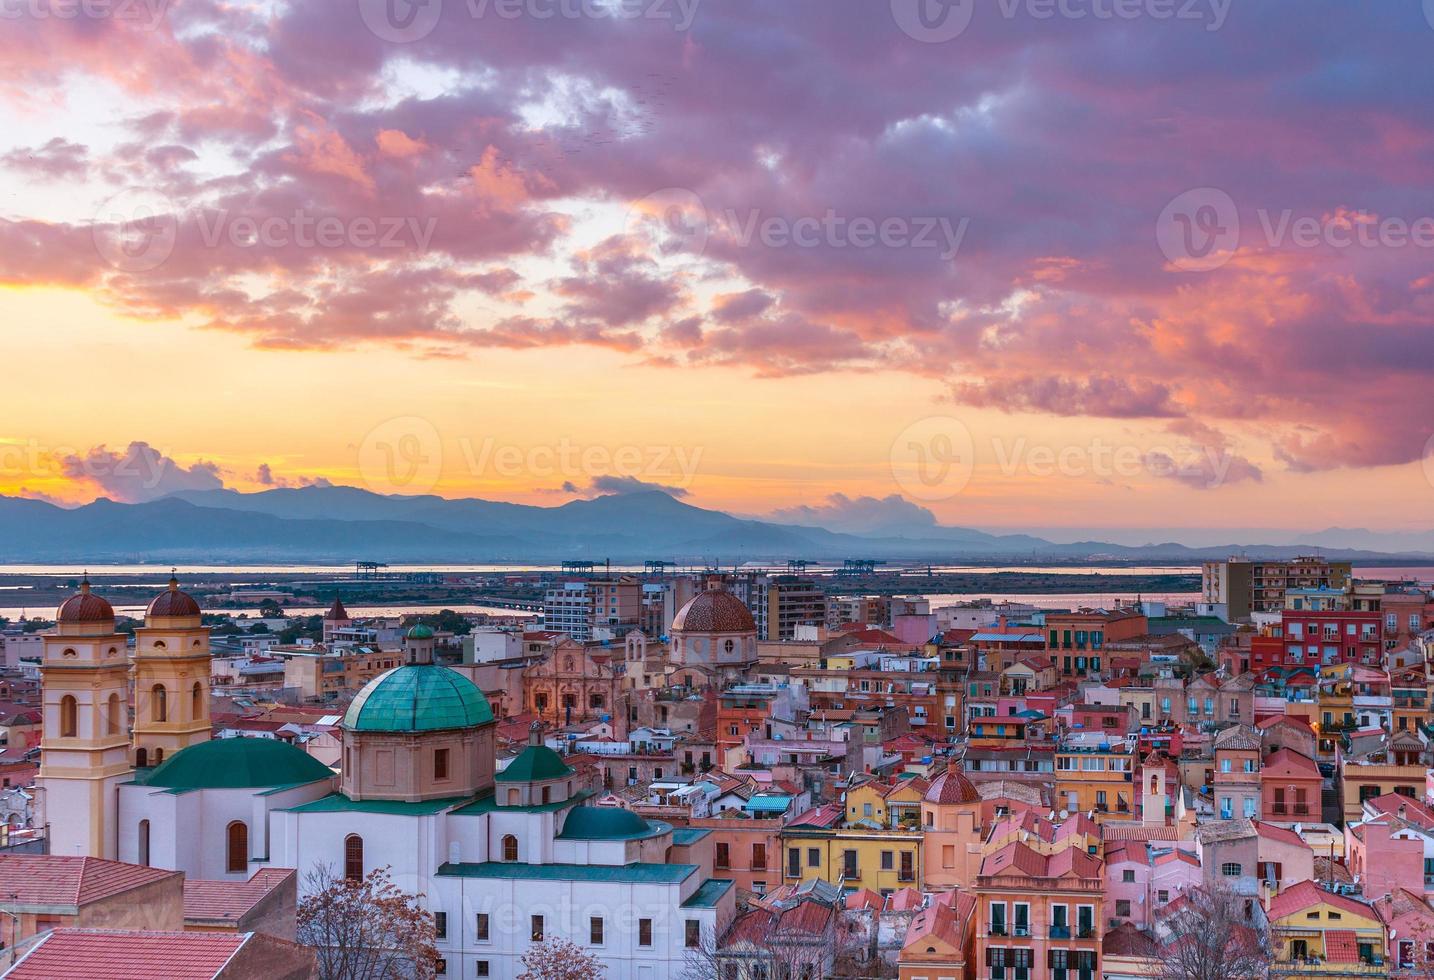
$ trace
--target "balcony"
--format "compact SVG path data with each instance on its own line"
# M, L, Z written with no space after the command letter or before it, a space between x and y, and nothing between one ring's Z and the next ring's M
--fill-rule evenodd
M1069 926L1057 925L1052 925L1049 931L1049 938L1055 940L1063 940L1071 938L1071 930Z
M1007 930L1005 924L990 924L987 928L987 936L994 936L1003 937L1007 935Z

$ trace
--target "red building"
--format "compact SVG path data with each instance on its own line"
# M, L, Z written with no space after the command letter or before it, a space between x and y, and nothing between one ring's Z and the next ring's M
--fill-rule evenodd
M1341 663L1358 663L1374 667L1382 666L1383 643L1382 616L1379 612L1286 610L1282 612L1281 630L1287 666L1320 666Z
M1310 759L1287 748L1281 748L1264 759L1260 772L1262 811L1262 819L1274 822L1297 822L1306 823L1321 820L1321 795L1322 779L1316 764Z

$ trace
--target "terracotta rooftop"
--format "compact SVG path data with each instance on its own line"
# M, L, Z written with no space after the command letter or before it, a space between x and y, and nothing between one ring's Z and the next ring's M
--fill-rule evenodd
M264 868L258 870L246 881L208 880L191 879L185 881L183 888L183 916L186 921L222 922L235 925L267 896L298 874L294 869Z
M57 906L80 906L179 874L179 872L89 857L58 855L0 854L0 895L15 896L4 900L8 906L44 905Z
M213 980L253 934L186 932L153 932L59 928L42 940L5 975L8 980Z
M1285 889L1270 903L1269 916L1272 922L1321 903L1329 905L1348 913L1370 919L1378 919L1372 907L1346 896L1327 891L1313 881L1304 880Z

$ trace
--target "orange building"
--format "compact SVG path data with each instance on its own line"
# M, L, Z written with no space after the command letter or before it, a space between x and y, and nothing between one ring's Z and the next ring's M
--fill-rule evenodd
M975 976L988 980L1041 976L1057 980L1095 980L1099 977L1105 881L1102 859L1074 846L1046 855L1018 840L984 856L976 884Z
M1063 677L1080 676L1100 670L1105 647L1108 643L1129 640L1148 634L1148 622L1145 614L1132 610L1082 610L1075 612L1050 612L1045 617L1046 645L1045 650L1049 661Z
M949 768L934 779L924 795L922 803L923 852L925 857L925 884L928 889L971 888L980 865L982 838L982 797L964 773L959 768Z
M690 828L710 831L713 847L715 876L733 880L737 887L760 895L775 890L781 883L781 854L780 833L783 825L781 819L749 819L738 817L715 817L688 820L687 824Z

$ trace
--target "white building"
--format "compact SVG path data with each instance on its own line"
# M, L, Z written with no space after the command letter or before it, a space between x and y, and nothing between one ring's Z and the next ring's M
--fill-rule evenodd
M446 978L515 977L521 957L535 940L562 936L599 957L612 980L674 980L686 972L689 948L708 942L734 913L734 882L710 877L715 855L709 832L650 821L622 808L593 806L570 767L534 733L527 749L497 773L492 712L483 693L459 672L432 663L433 631L415 626L405 641L407 662L366 684L342 719L341 775L282 740L246 738L197 741L165 755L161 765L130 767L138 751L111 720L109 695L123 689L127 670L109 606L87 592L66 606L62 633L47 641L46 709L45 786L56 853L82 853L184 871L193 878L245 880L262 867L297 868L301 878L322 865L341 875L358 877L385 866L399 888L421 894L438 921ZM82 779L77 767L92 770L97 779ZM186 707L175 727L192 723ZM198 698L193 719L205 716Z

